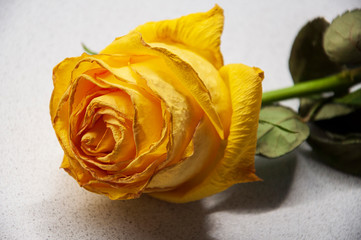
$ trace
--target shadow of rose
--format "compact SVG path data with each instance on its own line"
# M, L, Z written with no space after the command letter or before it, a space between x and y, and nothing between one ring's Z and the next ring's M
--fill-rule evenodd
M297 163L297 156L295 152L291 152L291 153L276 159L268 159L260 157L256 157L256 174L264 181L240 184L238 184L233 186L222 194L216 195L209 200L215 202L213 206L208 208L207 213L211 213L221 211L226 211L251 213L264 212L278 208L286 198L293 181L294 174Z
M208 229L212 227L210 223L206 221L205 211L200 201L186 204L173 204L157 200L145 195L139 199L126 201L112 201L102 196L95 195L90 193L79 193L83 196L70 195L50 201L45 201L40 205L33 206L30 210L35 219L41 219L36 224L35 228L41 239L99 239L99 235L104 239L167 239L195 239L208 240L213 239L207 235Z
M112 201L103 196L90 193L80 188L70 179L65 175L60 174L56 182L56 186L52 186L57 190L52 197L35 204L28 209L28 213L38 220L34 222L34 228L40 239L99 239L99 235L104 239L155 239L159 240L166 239L194 239L207 240L214 239L207 234L215 227L209 217L210 213L221 211L230 211L238 213L246 213L250 212L257 213L269 211L280 206L287 196L292 182L297 160L296 154L292 153L278 159L272 159L256 158L256 165L257 175L264 181L252 183L237 184L226 191L203 200L184 204L173 204L157 200L145 195L138 199L125 201Z
M333 171L337 171L338 173L352 176L356 177L361 178L361 160L351 160L339 158L333 159L325 153L314 151L311 146L305 145L299 149L299 152L309 164L318 165L322 166L324 171L330 171L331 168ZM310 169L314 170L315 166ZM330 174L324 174L329 175Z

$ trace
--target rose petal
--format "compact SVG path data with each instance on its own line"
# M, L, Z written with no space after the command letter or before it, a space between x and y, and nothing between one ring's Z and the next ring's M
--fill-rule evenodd
M154 92L164 101L171 116L172 121L171 140L172 140L168 146L168 154L167 161L158 168L163 168L166 164L168 166L177 162L181 159L182 155L192 138L196 127L201 119L203 112L193 98L187 91L177 88L176 76L165 70L167 68L160 59L153 59L153 60L141 63L134 64L130 65L132 69L140 78L144 79L148 87Z
M193 51L206 59L218 69L223 65L223 59L220 50L220 38L222 33L224 17L223 16L223 9L216 5L215 7L207 12L190 14L177 19L160 21L158 22L150 22L137 27L134 31L141 33L144 39L148 43L152 43L157 42L177 45L181 45L184 47Z
M218 114L215 110L211 98L210 94L203 82L199 79L198 75L190 65L174 54L163 48L153 48L146 44L138 33L133 32L125 36L118 38L100 53L105 53L137 55L145 55L158 56L162 58L171 72L176 75L178 80L182 87L188 90L193 96L214 125L222 140L225 136L224 132L224 128Z
M206 87L210 94L212 103L215 109L218 114L225 132L224 133L226 138L228 137L231 118L232 113L232 109L230 95L229 90L224 81L219 74L217 69L207 61L203 58L191 51L177 47L172 45L161 43L154 43L150 46L164 48L178 56L184 61L191 65L191 66L197 73L200 79Z
M217 151L222 152L222 146L220 146L221 141L217 133L208 118L206 116L198 126L192 141L192 154L184 157L184 159L175 165L164 168L154 175L152 179L146 187L145 192L169 191L189 180L195 178L204 177L204 175L208 173L210 168L215 165L217 158Z
M63 163L62 161L61 168L62 168L70 175L76 179L80 186L81 186L87 183L91 180L93 179L92 175L86 170L80 166L80 164L75 160L71 158L65 154L63 158Z
M264 76L262 70L250 67L240 64L231 64L220 69L221 76L228 82L231 94L233 111L230 133L224 155L220 160L213 170L209 172L202 172L206 178L200 179L195 179L182 185L173 191L155 193L151 193L153 197L172 202L187 202L197 200L224 190L236 183L254 181L260 180L255 174L254 165L254 161L259 113L261 104L262 88L261 83Z
M100 194L103 194L107 196L112 200L123 199L121 200L128 199L132 199L136 198L140 196L145 185L146 185L147 181L138 182L133 184L119 184L113 183L103 182L96 180L92 180L87 183L88 184L83 185L83 187L90 191Z
M72 79L71 78L72 71L79 61L83 56L82 57L68 58L65 59L55 67L54 66L53 73L53 80L54 90L53 90L50 102L50 112L52 120L54 120L56 113L57 109L59 108L59 104L62 102L61 100L69 87Z

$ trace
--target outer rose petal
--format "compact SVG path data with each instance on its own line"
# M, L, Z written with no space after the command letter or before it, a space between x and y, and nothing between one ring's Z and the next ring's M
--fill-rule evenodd
M54 89L51 97L50 104L50 112L52 120L52 122L54 118L60 102L68 88L70 86L71 76L73 70L76 65L82 57L77 57L73 58L66 58L53 69L53 81Z
M166 49L176 55L184 61L191 65L198 75L208 90L212 100L212 103L221 120L224 131L224 137L227 138L228 137L231 118L232 111L231 102L229 94L229 90L224 81L221 77L217 69L210 63L206 60L200 56L191 51L174 46L166 44L160 43L152 43L151 46L154 47L158 47Z
M160 57L179 80L179 87L187 89L192 95L208 116L222 139L225 136L224 129L219 116L216 111L209 92L208 90L193 68L188 63L184 61L176 55L164 48L152 47L144 42L139 33L132 32L127 35L116 39L101 52L103 54L109 54L138 55L147 55Z
M162 192L172 190L191 179L199 178L203 178L206 176L219 160L216 156L224 152L224 148L221 144L221 140L208 118L204 116L204 119L200 122L192 139L194 147L193 155L184 158L184 159L175 165L162 169L155 174L147 186L144 192Z
M159 168L166 166L172 165L180 160L183 154L190 142L192 138L199 121L203 117L203 112L192 96L186 90L181 87L177 87L177 76L173 75L173 73L167 70L167 66L163 63L162 59L157 58L143 63L132 64L131 67L138 78L143 79L144 83L165 102L166 107L171 115L172 123L172 127L171 140L168 146L167 159Z
M58 117L61 116L67 116L68 110L67 102L69 97L69 90L70 92L72 77L71 79L72 72L79 60L83 58L87 54L84 54L80 57L72 58L68 58L64 60L56 66L53 70L53 82L54 88L49 105L51 118L53 126L59 141L65 152L67 154L71 157L74 157L72 153L70 145L68 141L68 134L69 119L66 117Z
M149 22L143 25L137 27L134 31L141 33L144 39L148 43L159 42L164 43L182 45L187 49L193 51L206 59L218 69L223 65L223 59L220 50L220 39L223 29L223 24L224 18L223 13L223 9L216 5L215 7L207 12L203 13L196 13L181 17L181 18L156 22Z
M214 161L220 161L215 159L218 150L223 153L223 150L219 146L221 141L218 136L208 118L205 117L198 127L193 136L194 150L193 155L184 159L175 165L161 170L155 174L145 190L146 192L172 190L189 180L200 176L204 172L208 172L204 169L214 165ZM232 113L232 109L229 88L224 81L215 67L206 60L193 52L176 46L160 43L152 43L151 47L161 47L166 49L180 57L181 59L190 64L197 73L207 88L211 96L212 101L224 127L225 137L228 138L229 131ZM183 127L183 131L189 129Z
M255 174L254 161L259 113L261 105L262 88L261 83L264 76L263 71L259 69L240 64L234 64L225 66L220 69L220 73L223 78L229 85L231 95L233 111L229 139L223 157L218 163L213 170L208 173L202 172L206 177L200 180L187 183L172 191L165 192L151 193L152 196L166 201L179 203L193 201L203 198L222 191L237 183L255 181L260 180Z
M62 168L78 181L78 183L82 186L88 182L93 179L93 178L90 173L81 167L77 160L74 160L70 158L66 155L64 155L63 160L63 161L60 167Z

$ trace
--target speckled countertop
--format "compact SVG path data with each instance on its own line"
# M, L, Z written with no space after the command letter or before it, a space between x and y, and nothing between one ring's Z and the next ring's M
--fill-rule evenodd
M102 49L116 37L123 35L136 26L148 21L179 17L186 14L210 9L217 2L225 11L225 27L222 39L222 49L226 63L240 62L260 67L267 73L263 89L268 90L291 85L287 64L290 49L294 38L301 26L314 17L323 16L330 20L347 9L361 6L358 0L330 1L196 1L192 0L172 1L40 1L0 0L0 7L0 162L0 239L361 239L361 179L338 172L320 163L307 144L288 156L275 160L256 159L257 174L265 181L234 186L224 192L197 202L178 205L159 201L146 196L130 201L111 201L105 197L90 193L79 187L75 181L59 168L62 158L62 152L52 128L48 111L48 104L52 89L52 68L66 57L81 55L82 51L80 43L84 42L94 50ZM298 103L290 100L287 105L296 108Z

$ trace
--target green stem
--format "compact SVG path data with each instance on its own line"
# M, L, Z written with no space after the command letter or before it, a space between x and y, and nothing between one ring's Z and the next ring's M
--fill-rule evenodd
M262 100L262 104L264 105L283 100L294 98L302 97L314 94L326 92L330 92L339 90L343 88L348 88L356 84L361 82L361 67L358 68L344 71L340 73L322 78L311 80L306 82L298 83L291 87L276 90L263 93Z
M91 55L97 55L98 53L89 49L84 43L81 43L82 46L84 51L88 54Z

